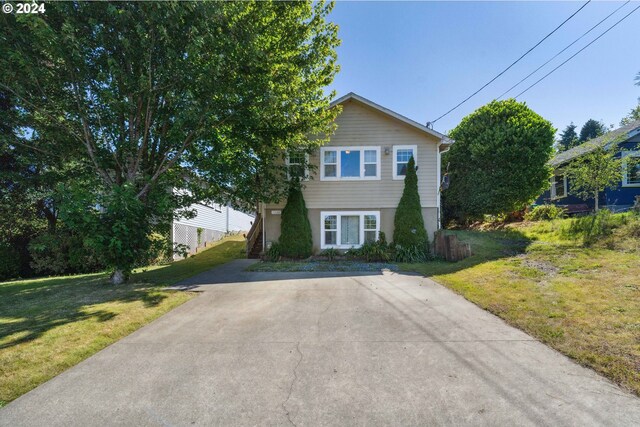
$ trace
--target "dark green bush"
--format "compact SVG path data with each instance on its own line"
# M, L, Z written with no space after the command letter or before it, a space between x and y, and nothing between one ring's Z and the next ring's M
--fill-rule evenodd
M429 248L429 243L427 233L424 226L424 222L418 189L418 181L413 156L408 162L403 193L396 212L394 220L394 234L393 243L395 247L399 247L402 254L408 251L412 253L423 253L422 258L427 259Z
M17 277L19 273L20 267L20 262L19 255L18 251L9 245L8 244L0 243L0 280L5 280Z
M553 205L549 204L545 204L534 207L534 209L529 212L525 214L524 218L528 221L535 221L552 220L566 217L566 209Z
M29 252L31 256L31 266L37 273L54 275L61 274L86 273L100 271L106 267L91 248L85 246L82 238L67 230L59 230L55 233L49 233L43 234L33 239L29 245Z
M430 252L428 247L417 246L415 245L409 246L395 245L394 249L394 257L395 261L399 262L408 263L415 263L424 262L430 260L431 258Z
M374 242L365 242L359 249L359 253L362 258L367 262L388 262L392 258L392 254L387 244L380 241Z
M447 221L454 219L463 224L479 219L485 214L506 214L522 209L539 195L548 185L550 169L547 163L552 152L555 130L550 122L541 117L523 103L510 99L502 101L494 101L478 109L463 119L448 135L456 141L444 156L443 165L448 165L449 188L443 191L443 208Z
M280 249L282 256L295 259L307 258L312 255L313 242L311 228L308 217L308 213L302 192L299 185L294 182L290 188L286 205L282 212L281 221L281 232L279 240Z

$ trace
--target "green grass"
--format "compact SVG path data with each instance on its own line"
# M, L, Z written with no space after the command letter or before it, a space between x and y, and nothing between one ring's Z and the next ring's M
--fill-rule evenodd
M233 236L194 256L178 262L136 271L128 284L117 286L109 285L107 274L94 274L15 281L0 283L0 407L9 402L193 297L195 293L166 290L165 287L218 265L244 256L244 242L242 236Z
M505 231L455 231L461 240L470 241L474 252L472 257L458 263L439 262L422 264L402 265L403 269L417 271L456 291L469 300L495 314L584 365L592 368L640 396L640 264L640 232L640 219L629 216L615 216L610 232L586 247L579 233L572 233L573 220L558 220L550 222L527 223L510 227Z

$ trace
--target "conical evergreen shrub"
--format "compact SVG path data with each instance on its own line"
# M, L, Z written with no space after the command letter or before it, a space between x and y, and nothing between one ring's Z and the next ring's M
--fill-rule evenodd
M418 189L418 183L414 160L412 156L408 163L404 183L405 184L402 196L395 214L394 223L394 231L393 240L395 245L399 245L405 248L414 247L422 249L426 252L428 251L428 237L424 226L424 222Z
M307 258L312 255L312 250L313 244L311 227L308 217L308 213L302 192L299 183L292 182L289 192L286 204L282 212L281 219L281 232L279 240L279 245L282 256L290 258Z

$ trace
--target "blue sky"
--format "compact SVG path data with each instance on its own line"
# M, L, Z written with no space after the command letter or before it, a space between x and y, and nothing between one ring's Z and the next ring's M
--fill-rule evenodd
M341 69L331 88L340 96L352 91L421 123L435 119L479 88L535 44L581 6L583 2L354 2L338 1L329 19L339 25L342 44L338 49L338 59ZM638 103L640 87L634 85L634 78L640 70L640 9L599 40L528 92L518 98L561 130L572 121L580 126L591 117L615 125ZM591 2L570 21L504 75L458 109L435 124L435 130L446 132L455 127L463 117L497 97L622 4L622 2ZM514 96L574 53L639 4L632 1L575 45L509 94Z

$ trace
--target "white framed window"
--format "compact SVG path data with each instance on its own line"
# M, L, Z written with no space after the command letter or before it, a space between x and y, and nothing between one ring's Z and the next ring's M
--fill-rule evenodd
M407 164L412 156L417 166L418 157L417 159L417 145L394 145L393 148L393 179L398 180L402 179L406 176L406 172Z
M321 212L321 249L333 248L340 249L348 249L361 246L364 242L377 240L380 229L380 211L336 211L334 212Z
M320 180L379 180L381 176L381 170L380 163L381 159L379 146L356 146L352 147L322 147L320 153L321 163Z
M623 170L622 187L640 187L640 151L625 151L622 153L623 161ZM632 159L632 161L628 161L627 159Z
M565 174L560 173L551 177L550 181L551 185L550 191L551 199L558 199L566 197L568 192L567 183L567 178Z
M304 176L303 180L307 180L309 177L308 165L309 163L309 155L303 151L295 150L291 150L287 155L286 161L287 169L287 178L291 179L292 174L291 171L295 171L299 174Z

